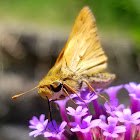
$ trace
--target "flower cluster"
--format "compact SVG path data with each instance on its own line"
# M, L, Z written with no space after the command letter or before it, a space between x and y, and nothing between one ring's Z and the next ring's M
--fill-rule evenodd
M45 121L45 116L46 115L42 114L39 119L35 116L28 122L30 123L29 128L34 130L28 134L31 136L35 136L42 135L50 140L72 140L70 139L85 140L87 139L90 140L140 140L140 84L132 82L124 85L115 86L102 90L97 90L96 93L92 93L86 90L82 90L78 95L84 100L84 102L76 96L71 97L78 105L76 109L69 107L66 108L66 104L69 99L68 96L65 100L54 101L59 105L60 109L60 113L63 120L61 124L58 127L55 120L49 122L47 118ZM117 95L118 91L123 88L127 89L130 100L130 106L127 107L123 104L119 104L119 99L118 101ZM101 91L105 93L109 96L109 102L103 105L98 103L98 96ZM88 107L92 105L94 109L94 113L91 113ZM68 117L69 114L69 119Z

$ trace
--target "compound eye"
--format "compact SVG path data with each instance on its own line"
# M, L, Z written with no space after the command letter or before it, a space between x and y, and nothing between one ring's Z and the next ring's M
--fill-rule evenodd
M54 92L59 92L61 90L62 86L62 84L58 81L53 82L50 86L51 88Z

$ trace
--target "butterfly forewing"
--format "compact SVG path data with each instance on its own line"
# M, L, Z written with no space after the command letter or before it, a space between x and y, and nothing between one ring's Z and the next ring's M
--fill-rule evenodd
M105 69L107 64L107 62L106 64L107 58L104 53L100 45L96 31L95 20L91 12L88 7L86 7L82 9L76 20L73 28L67 43L64 49L63 55L59 61L62 59L62 66L61 70L64 71L68 68L72 72L80 74L88 72L88 70L92 70L93 73L99 72Z

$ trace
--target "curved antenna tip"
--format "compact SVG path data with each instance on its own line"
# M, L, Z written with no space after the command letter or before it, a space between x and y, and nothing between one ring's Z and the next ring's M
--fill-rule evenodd
M16 95L12 96L12 100L13 99L19 98L18 97L30 92L37 88L39 88L37 87L39 86L35 87L32 89L23 93Z
M20 96L16 95L13 95L15 96L12 96L12 99L15 99Z

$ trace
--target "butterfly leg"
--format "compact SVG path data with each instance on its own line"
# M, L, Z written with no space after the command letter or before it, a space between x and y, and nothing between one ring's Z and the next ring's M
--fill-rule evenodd
M68 93L64 87L63 90L65 93L75 105L77 105L73 100Z
M110 105L109 101L103 96L95 91L94 88L92 88L90 84L85 80L82 81L85 82L90 90L95 93L100 97L102 98Z
M88 107L85 101L79 96L75 90L74 90L68 85L64 83L63 86L67 88L71 91L73 92L71 93L74 93L84 102L87 107ZM69 97L69 96L68 95L68 97Z

